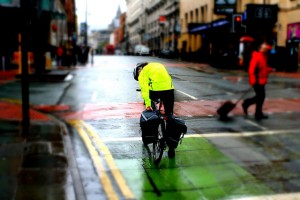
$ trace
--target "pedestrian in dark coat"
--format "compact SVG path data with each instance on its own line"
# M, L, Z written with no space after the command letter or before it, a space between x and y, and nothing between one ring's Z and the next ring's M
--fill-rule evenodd
M253 52L248 71L249 77L249 83L253 88L255 92L255 96L251 98L245 99L242 105L243 109L244 112L247 117L248 113L248 107L252 105L252 104L256 104L255 116L256 120L266 119L269 117L263 113L262 109L265 98L265 84L266 86L268 80L268 76L270 72L274 71L274 69L267 66L267 57L268 51L272 49L271 45L270 45L266 43L262 43L259 49L259 51L255 51Z

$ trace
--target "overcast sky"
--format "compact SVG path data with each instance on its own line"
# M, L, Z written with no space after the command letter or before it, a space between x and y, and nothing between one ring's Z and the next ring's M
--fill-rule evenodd
M117 10L119 5L120 5L122 13L126 11L126 1L124 0L76 0L76 10L79 24L86 21L86 3L87 5L87 22L89 29L89 31L93 30L106 29L116 15Z

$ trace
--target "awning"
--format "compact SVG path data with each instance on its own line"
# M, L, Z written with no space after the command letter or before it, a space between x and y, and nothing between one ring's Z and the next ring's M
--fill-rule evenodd
M218 20L214 20L216 21L211 22L211 27L214 28L223 27L227 25L228 25L232 24L226 19L220 19Z
M210 23L189 23L188 26L188 32L191 33L200 33L208 30L217 29L215 28L229 27L231 23L226 19L218 19L220 20L216 20Z
M188 26L188 32L191 33L196 33L204 31L210 29L211 25L212 24L206 23L189 23Z

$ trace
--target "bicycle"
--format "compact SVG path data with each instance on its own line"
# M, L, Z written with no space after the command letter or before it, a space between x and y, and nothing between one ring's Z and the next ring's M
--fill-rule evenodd
M158 165L160 162L162 158L163 153L166 148L167 147L165 137L166 139L166 117L162 111L163 102L158 99L157 100L151 101L151 106L154 112L158 115L159 119L159 124L158 128L157 133L154 140L153 145L152 157L155 165Z
M155 99L157 100L151 100L151 106L154 112L155 112L159 119L158 128L153 141L152 146L152 158L154 162L155 165L158 165L162 158L163 154L163 153L166 148L167 147L165 137L166 139L166 117L162 111L163 102L159 99ZM143 142L146 147L148 143L143 139ZM140 89L136 89L136 91L141 91Z

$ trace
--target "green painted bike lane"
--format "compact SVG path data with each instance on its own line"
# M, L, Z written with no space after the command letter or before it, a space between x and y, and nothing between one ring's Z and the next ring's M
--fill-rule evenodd
M136 199L214 199L231 199L263 195L272 195L273 191L232 160L218 150L203 137L188 137L183 139L182 143L176 150L176 157L170 160L165 153L161 162L157 168L151 160L151 155L146 155L146 148L142 146L141 142L137 141L125 142L122 144L109 143L107 144L119 169L124 177L128 185L134 194ZM112 150L118 145L117 149L122 149L122 157ZM142 158L136 155L138 151L144 151Z

